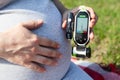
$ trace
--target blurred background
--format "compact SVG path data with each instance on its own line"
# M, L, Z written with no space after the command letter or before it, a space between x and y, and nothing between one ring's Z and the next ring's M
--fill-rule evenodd
M84 5L92 7L97 14L99 19L98 20L98 21L95 27L94 28L95 37L94 40L91 41L89 45L91 46L92 52L92 57L90 59L86 59L88 60L99 63L107 64L114 63L119 66L120 66L120 0L61 0L61 1L67 8L71 9L81 5Z

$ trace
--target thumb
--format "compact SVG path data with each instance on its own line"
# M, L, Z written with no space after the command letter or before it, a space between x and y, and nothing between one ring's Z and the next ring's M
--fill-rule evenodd
M62 28L65 29L67 25L67 20L64 20L62 24Z
M91 30L90 35L90 39L93 40L94 38L94 34L93 30Z
M34 20L32 21L23 22L21 25L26 28L31 30L39 28L41 25L42 27L43 21L44 20L35 20L37 21Z
M66 11L65 11L63 15L62 22L62 28L65 29L66 29L67 25L67 19L69 11L70 10Z

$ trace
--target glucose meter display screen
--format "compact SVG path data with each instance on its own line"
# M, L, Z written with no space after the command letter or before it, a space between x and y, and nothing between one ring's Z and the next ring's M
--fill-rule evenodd
M80 44L85 44L83 43L87 42L88 34L88 15L84 14L81 14L77 16L76 21L76 41Z
M87 33L87 18L77 18L77 33Z

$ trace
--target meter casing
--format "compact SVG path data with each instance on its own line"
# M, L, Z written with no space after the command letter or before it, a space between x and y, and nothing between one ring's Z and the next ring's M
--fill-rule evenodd
M73 37L73 40L76 45L77 46L73 47L72 54L77 57L86 57L90 58L91 56L91 50L90 48L86 48L86 46L89 42L89 38L90 30L89 26L90 16L88 11L84 9L80 10L75 14L75 17L74 14L70 12L68 15L67 21L66 36L67 39L72 39Z

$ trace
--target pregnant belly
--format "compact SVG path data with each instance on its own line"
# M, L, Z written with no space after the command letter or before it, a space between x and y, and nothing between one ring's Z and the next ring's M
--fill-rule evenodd
M9 13L2 15L0 15L0 22L1 29L0 27L0 32L3 32L19 23L25 21L32 20L43 19L44 23L43 26L38 29L33 31L33 32L39 36L43 36L55 41L59 43L61 47L60 47L59 51L61 52L63 56L62 58L58 60L58 65L53 67L47 66L45 66L47 70L45 73L39 73L18 65L14 65L8 62L1 59L0 60L0 73L5 74L1 76L3 77L0 76L0 79L3 80L34 80L59 80L64 76L68 69L70 64L71 51L71 47L69 42L66 39L64 35L64 31L61 28L61 19L60 15L55 14L57 15L55 16L54 14L54 18L51 16L35 12L29 11L17 11L17 13ZM7 77L9 79L6 79L6 75ZM9 68L9 72L8 70Z

